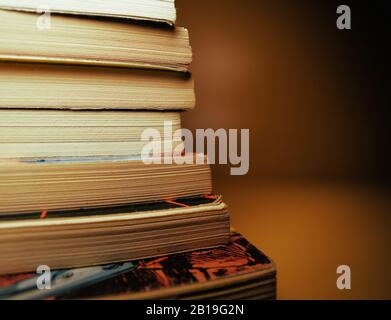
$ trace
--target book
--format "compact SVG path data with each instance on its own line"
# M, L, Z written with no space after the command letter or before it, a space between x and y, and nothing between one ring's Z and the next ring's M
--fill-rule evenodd
M174 0L112 0L108 1L104 0L50 0L50 2L46 0L0 0L0 7L3 8L16 10L36 12L40 10L47 9L54 13L61 13L81 15L102 16L127 19L134 19L161 22L174 25L176 18L176 12Z
M63 109L86 110L103 110L107 109L122 110L181 110L192 109L195 104L194 84L189 74L185 73L127 68L82 66L30 63L0 62L0 109Z
M153 159L155 163L149 164L139 157L127 158L78 159L73 160L13 161L5 160L0 162L0 215L16 215L22 213L51 211L106 207L135 203L141 203L159 201L175 198L190 197L212 193L212 186L210 169L203 155L184 155L181 159L185 164L177 164L174 160L172 164L156 163L162 159Z
M274 262L238 233L232 233L228 244L216 248L196 250L190 252L97 267L77 269L52 271L52 288L48 290L37 290L36 283L38 276L34 273L0 276L0 298L7 299L113 299L122 300L151 299L226 299L276 299L276 268Z
M168 142L173 150L179 150L182 143L181 139L174 139L173 133L181 128L180 112L147 112L143 111L135 112L113 111L86 111L58 110L0 109L0 159L43 159L54 158L59 159L83 157L121 157L141 155L144 147L151 143L148 137L143 137L144 130L155 130L160 133L161 141L156 141L157 147L164 151L163 145ZM170 126L166 130L166 124Z
M39 17L37 14L4 10L0 10L0 60L28 62L58 63L65 64L81 64L107 66L130 67L161 69L187 72L192 59L192 52L189 42L188 30L180 27L172 28L159 28L155 25L143 24L133 22L127 23L118 20L94 19L78 16L50 15L50 27L41 30L37 25ZM120 1L110 1L111 4ZM87 1L77 1L82 3Z
M228 209L220 196L213 195L210 167L205 156L182 153L183 141L175 141L171 133L165 134L165 122L170 122L172 131L180 128L180 111L193 109L195 105L194 83L189 71L192 55L187 29L175 27L176 12L173 0L94 0L76 1L54 0L49 2L37 0L0 1L0 107L0 299L272 299L276 297L276 269L273 262L238 233L231 234ZM150 139L140 138L146 129L152 129L164 138L158 142L164 147L153 159L146 159L140 151ZM40 267L50 268L51 290L38 290ZM40 19L50 18L50 24L43 28L38 27ZM172 150L165 150L165 141L172 145L177 158L172 158Z
M39 214L31 213L15 217L0 216L0 274L35 271L39 265L46 265L54 269L97 265L163 255L202 248L218 246L228 242L230 232L228 211L226 205L221 201L221 197L209 196L200 198L180 199L174 199L170 201L138 205L129 205L107 208L59 212L50 212L45 218L41 218Z

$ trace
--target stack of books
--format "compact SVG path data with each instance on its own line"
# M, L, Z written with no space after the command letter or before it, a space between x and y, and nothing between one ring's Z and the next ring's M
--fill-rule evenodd
M181 128L181 112L195 107L194 85L189 69L192 58L188 30L175 26L176 13L174 0L64 1L0 0L0 299L61 299L96 298L142 299L155 298L274 298L276 294L276 271L273 263L239 234L231 232L228 211L220 196L213 195L210 169L204 155L186 154L182 141L173 132ZM156 144L159 155L153 154L146 162L144 149L152 143L144 132L152 132L162 138ZM37 270L50 270L51 290L39 289ZM180 154L183 163L160 161L174 154Z

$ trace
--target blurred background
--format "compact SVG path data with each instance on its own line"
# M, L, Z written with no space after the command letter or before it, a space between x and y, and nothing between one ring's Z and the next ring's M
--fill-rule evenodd
M198 128L250 129L250 173L245 176L230 176L229 166L213 166L215 193L222 193L231 210L233 225L276 262L278 270L278 296L283 299L391 299L391 217L390 96L390 55L387 47L390 37L388 25L391 10L387 10L386 1L345 1L322 0L318 1L212 0L176 0L178 11L178 24L189 29L194 55L192 70L196 82L197 108L183 115L184 127L194 130ZM336 8L342 4L349 5L352 11L352 30L341 31L336 28ZM341 291L336 288L337 266L348 264L352 271L352 291Z

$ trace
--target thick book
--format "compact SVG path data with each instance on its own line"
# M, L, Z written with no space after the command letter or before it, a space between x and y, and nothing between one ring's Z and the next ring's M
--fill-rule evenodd
M136 67L182 71L188 71L192 58L192 52L189 42L188 31L184 28L160 28L153 25L74 16L52 15L50 19L50 26L46 29L40 29L39 24L39 16L33 13L17 12L0 9L0 60L31 62L77 64L122 67ZM109 1L111 6L113 1Z
M134 203L143 203L183 197L194 197L199 195L210 194L212 191L211 172L204 156L190 154L173 159L169 157L163 159L159 157L144 159L139 157L129 158L85 159L67 160L17 161L0 161L0 216L34 212L48 212L62 210L73 210L104 207ZM177 164L182 160L184 164Z
M143 153L144 148L152 144L145 132L152 130L160 135L160 139L156 139L155 146L163 153L166 145L171 149L180 152L183 143L180 137L176 138L173 134L181 128L180 113L176 112L157 112L91 111L87 112L67 110L44 110L0 109L0 159L33 159L91 157L116 157L137 156Z
M0 7L8 9L24 11L37 12L44 10L50 10L50 12L57 13L110 17L126 19L132 19L162 22L174 25L176 20L176 10L174 0L88 0L36 0L0 0Z
M184 110L194 108L195 103L194 82L188 73L184 73L152 70L145 70L130 68L80 66L51 64L0 62L0 109L67 109L90 110L120 109L129 110Z
M197 250L190 252L103 266L77 269L56 270L51 272L51 290L37 290L38 275L34 273L0 276L0 298L5 299L139 299L275 299L277 294L276 285L276 266L264 253L259 250L241 235L237 233L233 233L228 244L216 248Z
M0 274L35 271L39 265L46 265L53 269L97 265L163 255L204 248L212 247L228 243L230 230L228 210L221 198L208 195L200 198L178 199L140 205L127 205L107 208L72 211L50 211L44 217L38 213L23 214L17 217L11 216L0 216Z

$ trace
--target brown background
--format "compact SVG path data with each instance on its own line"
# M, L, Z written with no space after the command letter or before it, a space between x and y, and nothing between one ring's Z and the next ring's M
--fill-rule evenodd
M278 266L279 298L391 298L390 210L391 206L389 182L390 172L390 103L387 90L391 87L387 77L389 64L385 44L389 37L385 23L389 17L381 2L360 4L344 1L352 7L352 31L338 31L335 25L337 1L285 1L177 0L178 24L189 28L194 54L192 69L196 83L197 109L183 115L185 128L250 128L250 171L247 176L237 177L229 176L229 166L214 166L215 190L222 195L231 208L233 225L274 259ZM352 291L339 291L336 287L336 267L346 263L352 268Z

